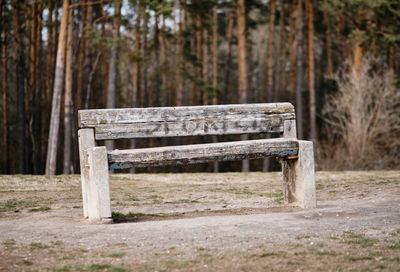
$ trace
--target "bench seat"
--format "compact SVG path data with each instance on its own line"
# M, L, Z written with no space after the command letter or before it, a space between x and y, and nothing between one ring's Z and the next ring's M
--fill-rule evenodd
M294 205L306 209L312 209L316 207L316 202L313 143L297 139L296 132L295 109L290 103L260 103L254 104L220 105L169 107L80 110L78 115L79 131L78 131L81 171L83 206L83 213L85 218L107 222L111 222L111 202L109 180L109 170L139 167L192 164L213 161L229 161L270 157L278 157L282 165L284 203ZM134 139L143 138L180 137L210 135L234 135L265 134L273 133L281 138L269 138L257 140L247 140L249 137L241 137L243 141L221 142L147 148L136 148ZM109 150L104 146L96 146L96 140L132 139L131 149L121 150L113 150L113 144L108 146Z
M169 165L192 164L213 161L231 161L247 159L253 159L265 157L277 157L282 158L293 157L297 157L299 145L297 139L285 138L275 138L273 139L266 139L241 141L225 142L205 144L200 144L146 148L108 151L108 160L110 169L124 169L134 167L160 166Z

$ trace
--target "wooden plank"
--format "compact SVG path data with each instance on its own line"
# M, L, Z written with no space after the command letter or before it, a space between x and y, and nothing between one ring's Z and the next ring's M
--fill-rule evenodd
M296 139L282 138L277 138L273 139L269 139L241 141L191 145L175 146L122 150L114 150L108 152L109 165L111 169L120 169L134 167L160 166L167 165L175 165L200 163L210 161L230 161L248 159L252 159L270 156L279 157L283 157L294 156L298 154L298 142Z
M86 110L79 111L79 127L86 127L95 128L97 140L131 138L166 137L197 135L211 135L234 134L250 133L283 132L284 120L295 120L294 107L289 103L270 103L267 104L212 105L208 106L180 107L144 108L120 109Z

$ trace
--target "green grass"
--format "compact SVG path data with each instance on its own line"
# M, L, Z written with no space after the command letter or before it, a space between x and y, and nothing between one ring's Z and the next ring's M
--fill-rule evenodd
M29 246L30 250L32 251L38 249L45 249L50 248L50 246L45 244L34 242L32 242Z
M29 212L40 212L49 211L51 208L47 206L40 206L42 207L30 209Z
M0 202L0 212L18 212L23 209L26 208L31 208L37 206L37 201L27 200L23 200L11 199L9 200Z
M398 242L394 244L388 246L389 249L396 250L400 250L400 242Z
M9 251L9 250L13 250L17 248L16 243L17 242L13 239L7 239L3 241L3 245L5 248L5 249Z
M107 257L116 258L121 258L127 254L123 252L116 252L114 253L113 253L109 255L107 255Z
M48 269L51 271L58 272L82 271L95 272L107 271L108 272L126 272L131 271L126 268L119 266L114 266L107 264L90 264L92 265L80 266L82 265L71 266L67 266L52 268Z
M351 231L346 231L342 234L343 242L343 243L350 244L359 245L364 248L367 247L373 246L377 241L378 243L378 239L366 237L365 236L364 234L358 234Z

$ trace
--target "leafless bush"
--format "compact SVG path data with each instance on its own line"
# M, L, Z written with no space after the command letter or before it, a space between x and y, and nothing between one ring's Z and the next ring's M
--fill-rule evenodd
M325 169L349 170L354 169L382 169L399 168L400 156L400 90L394 86L394 74L383 66L381 60L371 57L366 57L363 62L359 74L354 71L352 63L346 62L344 69L332 77L338 84L338 91L326 101L323 112L327 135L325 142L321 143L319 150L319 167Z

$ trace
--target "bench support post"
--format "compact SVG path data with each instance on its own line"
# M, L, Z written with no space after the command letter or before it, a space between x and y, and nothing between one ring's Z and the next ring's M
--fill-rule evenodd
M84 218L88 218L87 199L86 185L89 180L89 171L87 157L87 150L95 146L94 129L81 129L78 131L79 147L80 166L81 172L81 184L82 188L83 208L83 214Z
M282 159L282 167L284 183L283 189L284 193L284 200L286 204L290 203L305 209L311 209L316 208L316 196L315 177L314 164L313 143L310 141L303 141L299 140L299 146L298 159L294 160L288 159Z
M106 147L103 146L99 147L94 147L87 150L88 157L89 175L89 182L87 182L86 191L87 189L88 213L88 219L97 221L99 220L105 223L108 223L112 221L111 216L111 203L110 199L109 178L108 169L107 152Z

